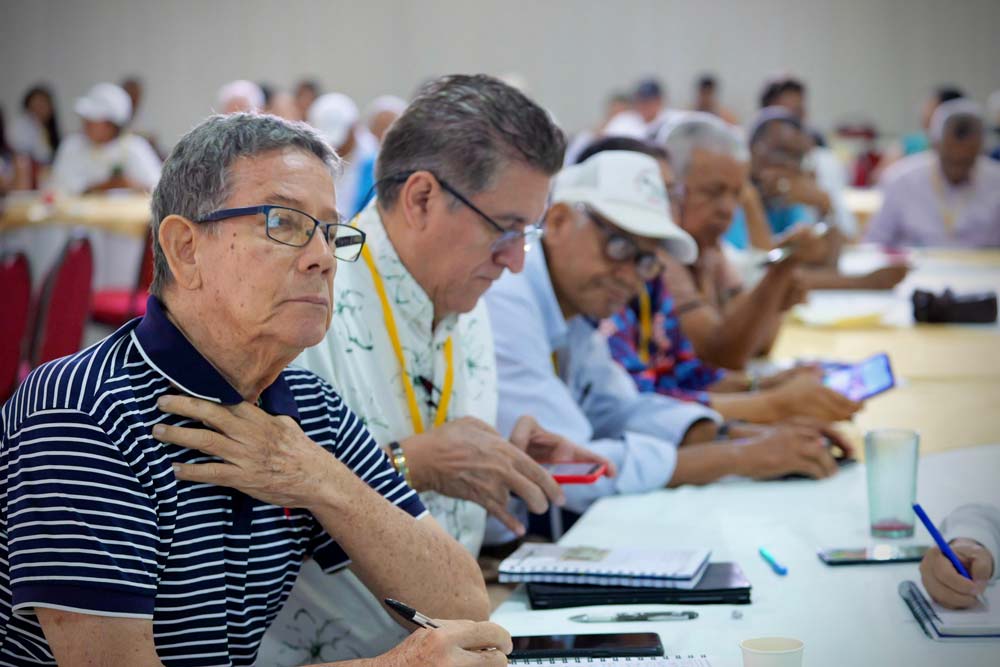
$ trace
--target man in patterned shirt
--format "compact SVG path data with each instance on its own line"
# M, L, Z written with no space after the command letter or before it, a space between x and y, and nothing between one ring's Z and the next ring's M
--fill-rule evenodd
M254 665L261 636L283 604L306 557L330 572L349 566L379 597L398 597L437 617L485 619L489 605L475 561L442 530L376 445L367 430L329 385L309 372L286 367L304 348L321 340L330 322L336 259L355 260L364 244L364 233L337 222L333 181L337 158L321 138L304 127L269 116L238 114L210 118L182 138L171 154L153 198L154 278L147 313L87 350L37 368L3 408L0 447L0 665L99 665L103 667ZM389 652L363 665L456 665L495 647L479 664L504 665L510 637L493 624L443 621L439 630L419 630Z

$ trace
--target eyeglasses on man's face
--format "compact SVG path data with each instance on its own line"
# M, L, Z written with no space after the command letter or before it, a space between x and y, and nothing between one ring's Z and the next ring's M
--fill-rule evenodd
M203 217L196 221L200 223L214 222L242 216L262 214L265 220L265 229L267 237L275 242L294 247L304 247L310 242L317 229L322 227L324 236L334 256L339 260L353 262L359 257L364 246L366 234L358 228L340 222L339 216L336 222L322 222L302 211L289 207L273 205L253 206L218 210Z
M442 189L478 215L482 220L500 234L491 244L490 249L492 254L501 253L522 243L525 252L542 237L544 229L544 221L526 225L521 229L511 229L503 226L475 205L464 195L446 181L432 172L428 171L437 181ZM409 171L382 179L402 182L409 178L416 171Z
M628 262L633 262L638 276L641 280L646 281L654 279L663 271L664 267L662 263L654 252L642 251L634 240L605 219L590 206L586 204L576 204L577 208L589 218L605 235L604 253L607 259L615 263Z

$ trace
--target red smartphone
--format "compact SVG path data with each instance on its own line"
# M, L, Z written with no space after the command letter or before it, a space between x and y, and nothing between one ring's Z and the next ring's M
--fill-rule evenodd
M559 484L592 484L606 474L606 464L602 463L558 463L542 465L553 477Z

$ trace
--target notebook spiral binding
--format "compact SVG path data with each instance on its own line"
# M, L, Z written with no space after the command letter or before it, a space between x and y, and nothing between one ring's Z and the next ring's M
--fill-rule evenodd
M603 665L617 665L640 664L658 667L712 667L705 654L690 654L686 656L681 655L657 657L627 657L595 658L591 657L583 658L545 658L510 661L510 665L575 665L580 664Z

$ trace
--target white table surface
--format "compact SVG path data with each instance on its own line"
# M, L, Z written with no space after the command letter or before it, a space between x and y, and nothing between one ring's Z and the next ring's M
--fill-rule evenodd
M701 615L694 621L581 624L569 621L568 616L588 611L653 610L663 605L604 606L532 612L521 587L491 617L514 635L658 631L668 654L705 653L713 657L714 667L741 665L739 641L758 636L791 636L806 642L804 666L898 666L997 667L1000 663L1000 643L936 643L925 636L896 591L900 580L920 578L916 564L829 567L816 558L817 549L831 547L859 547L874 543L867 529L867 496L864 466L858 463L830 480L761 483L740 480L634 496L611 497L598 502L560 541L561 545L704 546L713 549L713 561L738 561L753 585L752 604L689 606ZM937 522L956 507L967 502L991 502L1000 506L1000 444L927 455L920 459L917 498ZM756 553L764 545L790 569L786 577L778 577ZM900 544L932 544L929 534L919 525L914 538L894 541ZM732 617L734 608L742 613L740 620Z

